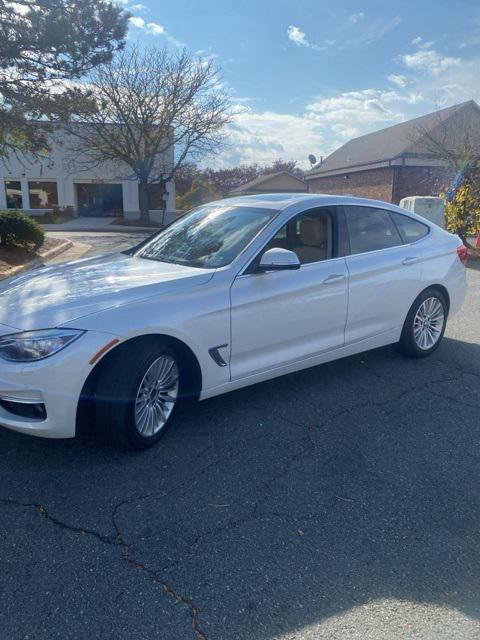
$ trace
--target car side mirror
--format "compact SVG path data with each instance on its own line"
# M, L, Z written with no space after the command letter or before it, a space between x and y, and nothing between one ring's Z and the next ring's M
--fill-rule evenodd
M296 253L292 251L281 248L271 248L264 253L261 258L256 270L257 272L261 272L285 270L296 270L300 268L300 262Z

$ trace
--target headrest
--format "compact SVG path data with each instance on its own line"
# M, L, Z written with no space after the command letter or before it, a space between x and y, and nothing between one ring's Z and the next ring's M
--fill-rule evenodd
M307 246L318 246L327 241L327 236L326 219L313 218L301 220L300 227L300 239L303 244Z

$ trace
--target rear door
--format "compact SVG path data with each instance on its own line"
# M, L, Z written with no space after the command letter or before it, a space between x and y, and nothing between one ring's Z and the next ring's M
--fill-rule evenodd
M409 309L418 292L421 280L421 262L419 248L413 243L405 243L402 234L394 220L395 214L385 209L363 206L345 206L343 209L350 246L350 254L346 259L349 275L349 306L345 337L345 344L353 343L395 330L400 330Z
M301 263L301 268L293 271L272 271L265 273L256 273L254 267L236 278L231 288L231 330L232 334L231 375L233 380L245 377L287 365L336 348L343 346L347 309L348 273L344 257L337 256L336 245L336 222L333 208L324 208L309 211L294 217L270 239L257 258L266 250L277 246L296 251Z

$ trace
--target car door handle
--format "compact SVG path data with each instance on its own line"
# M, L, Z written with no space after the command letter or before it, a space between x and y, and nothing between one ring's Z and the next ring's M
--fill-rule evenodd
M411 256L413 257L408 257L403 260L402 263L404 265L408 265L415 264L420 259L417 257L415 257Z
M345 279L345 274L332 274L325 279L323 280L323 284L334 284L341 281Z

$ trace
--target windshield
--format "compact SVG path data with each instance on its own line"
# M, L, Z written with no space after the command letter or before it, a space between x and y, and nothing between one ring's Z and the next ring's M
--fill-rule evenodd
M161 232L134 254L138 257L201 268L219 268L232 262L259 232L279 211L245 206L219 205L207 205L199 208L184 216Z

